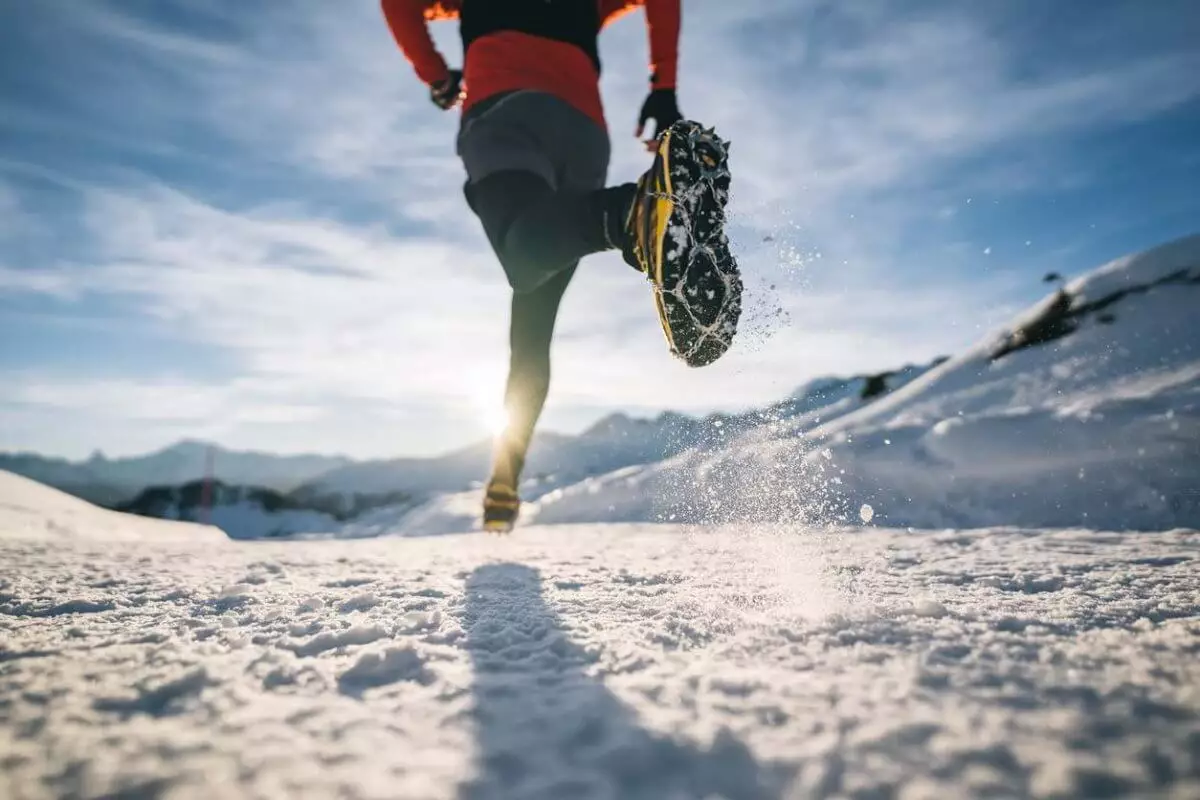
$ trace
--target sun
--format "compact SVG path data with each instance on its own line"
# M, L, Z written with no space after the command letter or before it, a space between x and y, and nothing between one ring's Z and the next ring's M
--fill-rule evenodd
M503 405L491 404L484 408L482 414L482 421L489 432L495 436L501 436L506 430L509 423L509 415Z
M472 386L464 392L467 408L474 419L474 428L480 429L497 438L503 435L509 427L510 419L504 400L504 392L495 390L504 386L502 374L484 376L473 382Z
M499 437L505 433L509 424L509 415L503 402L491 394L487 396L477 396L474 403L478 422L489 433L495 437Z

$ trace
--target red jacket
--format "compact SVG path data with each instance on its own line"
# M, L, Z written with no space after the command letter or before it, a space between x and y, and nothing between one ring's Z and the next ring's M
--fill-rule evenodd
M534 5L513 0L467 0L480 5L471 8L472 31L464 30L466 99L463 110L497 93L515 90L537 90L556 95L593 118L601 126L606 125L599 90L599 63L594 40L601 28L636 7L645 5L649 32L652 81L653 88L674 88L676 80L681 0L559 0L558 12L534 11ZM432 85L448 77L448 66L431 39L427 22L461 18L463 0L380 0L384 16L399 47L424 82ZM597 3L594 16L589 3Z

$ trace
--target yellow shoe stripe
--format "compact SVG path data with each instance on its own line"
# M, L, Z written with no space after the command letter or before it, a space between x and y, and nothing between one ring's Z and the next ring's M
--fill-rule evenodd
M672 332L668 323L665 305L660 292L655 291L655 299L656 309L660 319L660 324L662 328L670 349L675 350L675 346Z
M673 202L669 197L659 196L655 198L656 207L655 212L656 216L655 221L656 226L654 243L655 249L656 278L659 286L663 286L663 262L666 236L670 217L673 210Z
M665 191L669 194L673 194L671 181L669 151L672 132L669 130L663 133L658 152L667 168L663 172Z
M663 134L658 151L658 156L663 166L661 173L662 186L654 186L655 196L655 233L654 246L656 270L656 281L660 288L663 284L662 266L667 228L673 206L669 154L672 134L669 129Z
M662 135L658 151L663 167L661 171L662 185L653 187L656 193L655 202L655 257L654 261L655 273L655 282L658 289L655 293L656 310L660 318L660 323L669 347L674 351L675 345L672 331L668 323L666 310L661 295L664 286L663 265L666 235L669 221L673 210L672 191L669 157L672 133L669 129Z

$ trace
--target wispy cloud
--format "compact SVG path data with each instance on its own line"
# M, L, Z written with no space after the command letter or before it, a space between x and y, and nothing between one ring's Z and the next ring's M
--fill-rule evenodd
M461 195L462 171L452 152L457 118L434 111L391 41L374 2L267 5L173 3L141 17L115 1L70 8L61 0L27 11L27 47L55 40L63 57L29 76L24 91L0 97L1 128L24 144L0 172L0 329L28 334L30 314L96 315L182 347L221 353L222 369L138 369L134 352L109 374L94 364L85 379L48 353L41 364L0 365L0 433L14 442L52 441L45 429L67 416L78 422L76 451L97 443L120 451L145 443L148 420L155 436L215 432L240 442L290 449L298 434L336 449L376 455L449 446L480 436L479 407L498 395L506 352L507 288ZM768 402L814 374L884 368L963 346L1038 291L1035 277L1056 252L1048 246L984 257L978 231L981 207L1050 186L1084 186L1103 178L1104 167L1070 155L1075 139L1195 103L1200 60L1162 12L1122 43L1136 4L1110 3L1055 34L1068 58L1045 48L1048 35L1021 23L1022 5L1006 11L954 5L759 0L748 4L689 4L685 10L681 95L684 111L716 124L734 143L736 243L751 287L747 332L729 357L706 371L690 371L667 358L645 284L613 255L588 260L563 304L548 424L574 429L606 408L707 410ZM613 178L630 179L645 165L631 123L645 88L645 30L635 14L604 35L605 95L614 136ZM440 26L436 37L452 59L458 51L453 26ZM34 244L33 224L59 235ZM103 401L105 425L89 401Z

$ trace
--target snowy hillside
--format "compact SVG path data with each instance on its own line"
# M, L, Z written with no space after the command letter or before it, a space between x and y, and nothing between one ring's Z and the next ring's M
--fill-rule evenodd
M755 409L739 414L713 414L700 419L668 411L648 420L614 412L574 437L543 431L534 437L521 491L529 499L592 477L633 466L654 463L692 449L709 450L724 447L732 437L766 424L805 418L820 412L827 418L856 408L910 382L934 365L907 366L894 372L838 378L824 378L807 383L783 401L762 409ZM441 457L364 462L334 470L293 494L321 498L327 502L334 495L369 497L387 492L401 491L415 495L452 494L477 486L488 472L492 446L485 442ZM448 501L457 506L458 498Z
M161 486L148 488L131 501L118 506L115 510L168 520L205 521L220 529L233 539L250 539L280 537L312 533L331 533L342 528L342 520L330 513L296 503L287 496L259 487L231 486L215 481L207 484L201 480L179 486Z
M1197 561L1200 534L998 530L912 534L882 530L813 531L795 527L686 530L669 526L527 528L510 538L464 536L358 542L237 542L171 538L183 525L113 516L72 519L77 538L48 542L13 535L10 515L0 522L0 797L17 800L70 797L335 797L490 800L772 798L1193 797L1200 782ZM27 526L47 531L58 524L60 495L26 498ZM9 515L14 485L6 480L0 500Z
M180 541L213 543L227 541L226 535L215 528L181 522L166 522L145 519L100 508L77 498L9 472L0 471L0 538L26 538L61 543L71 541Z
M357 462L319 456L274 456L213 448L217 475L244 475L241 487L225 486L208 519L235 539L330 533L353 538L403 531L415 535L470 530L478 515L478 487L490 463L490 443L485 442L439 457ZM788 425L797 429L850 412L911 381L934 365L924 365L871 375L823 378L809 382L779 403L738 414L714 414L699 419L668 411L648 420L614 412L574 437L544 431L535 436L522 488L524 497L535 500L546 494L616 470L648 465L690 450L717 451L736 437L764 425ZM0 456L0 464L10 464L16 472L114 509L165 519L204 520L198 478L165 485L158 476L201 476L210 445L185 441L144 457L108 460L99 455L78 463L27 454ZM319 477L283 493L268 487L319 471Z
M579 489L589 496L611 481L621 482L634 475L657 473L665 460L679 455L674 468L721 450L738 437L764 427L803 430L828 419L854 411L903 386L939 364L942 360L926 365L909 365L892 372L846 377L829 377L807 382L782 402L737 414L714 414L698 419L667 412L653 419L640 419L613 413L576 438L542 434L536 440L521 491L527 505L525 514L536 514L543 496L552 503L566 492L578 498ZM421 486L434 496L422 502L379 508L351 521L340 533L349 537L397 534L426 535L463 532L477 528L481 498L481 490L435 492L440 483L430 480ZM487 447L479 447L472 460L459 462L458 466L470 470L460 475L458 485L477 484L487 468ZM390 462L394 481L415 472L415 462ZM378 470L359 472L353 469L340 471L344 476L353 474L359 485L384 473ZM589 520L608 520L608 501L595 516L582 515ZM658 519L649 507L644 516L634 515L628 519L650 521ZM581 504L578 499L572 507L577 515ZM568 516L557 521L576 521ZM653 504L655 498L643 498Z
M771 407L699 419L668 413L647 421L614 414L576 437L544 433L535 439L522 489L524 522L858 522L930 528L1009 525L1156 529L1200 524L1200 313L1200 237L1191 237L1136 256L1122 258L1074 281L959 357L876 375L814 380ZM344 464L290 494L289 503L330 513L284 519L275 512L235 505L213 517L238 537L320 532L349 537L451 533L475 529L480 505L478 484L486 474L491 447L484 443L438 458Z
M940 365L878 401L852 409L835 405L781 425L756 428L717 454L689 453L664 463L597 477L544 497L535 513L540 522L671 520L675 521L872 519L894 525L928 527L1012 524L1156 529L1200 525L1200 239L1191 237L1139 255L1119 259L1077 280L971 350Z

